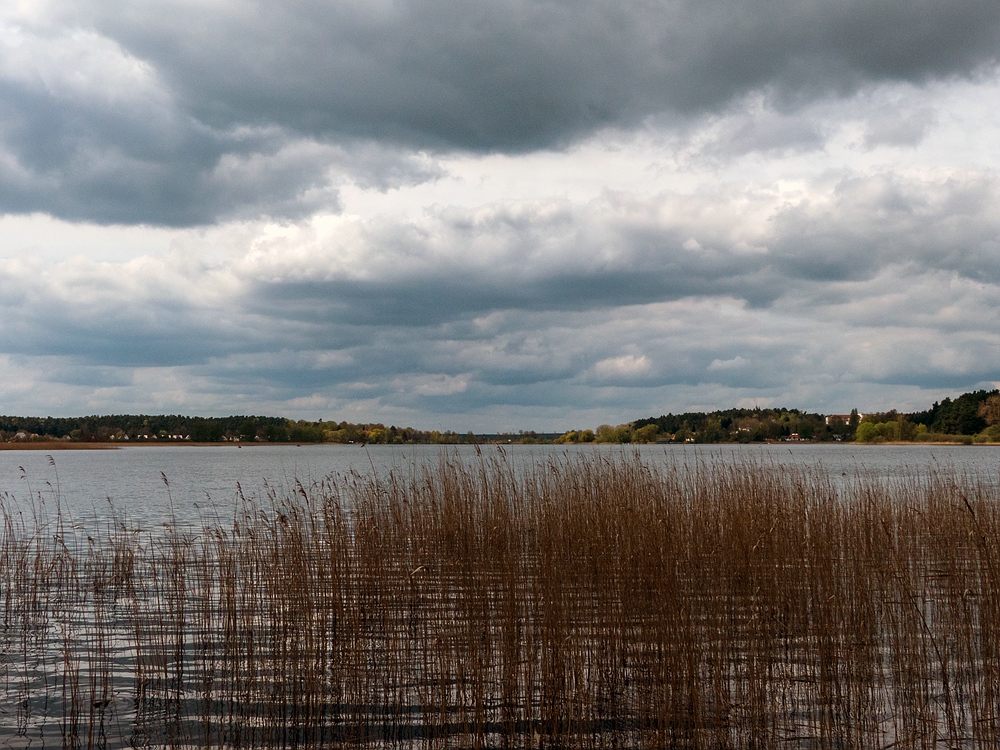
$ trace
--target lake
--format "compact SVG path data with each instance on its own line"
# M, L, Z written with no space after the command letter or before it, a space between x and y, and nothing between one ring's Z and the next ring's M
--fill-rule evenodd
M234 508L240 489L250 499L266 498L269 488L281 495L293 490L296 479L307 487L332 475L408 473L446 458L465 461L478 460L475 446L408 445L309 445L268 444L244 446L142 446L112 450L0 451L0 493L8 507L50 515L57 507L74 522L85 526L122 513L133 523L150 524L174 518L194 522L203 517L225 516ZM515 468L582 455L639 452L645 462L692 467L708 462L756 461L766 464L815 468L835 478L853 479L859 474L888 477L938 470L957 471L991 483L1000 479L1000 446L805 444L754 445L531 445L481 446L484 456L502 454Z

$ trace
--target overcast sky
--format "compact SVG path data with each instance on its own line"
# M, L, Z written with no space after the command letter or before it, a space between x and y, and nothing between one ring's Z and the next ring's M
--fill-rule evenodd
M670 412L761 405L829 412L927 408L936 399L1000 383L1000 3L990 0L21 0L0 4L0 413L65 416L100 413L265 414L475 431L584 428Z

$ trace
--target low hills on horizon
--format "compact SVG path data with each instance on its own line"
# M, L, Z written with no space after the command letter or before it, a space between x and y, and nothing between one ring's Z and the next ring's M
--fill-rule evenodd
M480 434L418 430L414 428L318 420L314 422L264 416L192 417L177 415L115 415L55 418L0 416L0 442L38 442L55 441L97 443L172 442L216 442L448 444L501 442L506 443L701 443L795 441L920 442L1000 442L1000 390L980 390L935 402L929 410L910 413L888 412L827 415L783 408L739 408L642 418L628 423L560 433L517 432L513 433Z

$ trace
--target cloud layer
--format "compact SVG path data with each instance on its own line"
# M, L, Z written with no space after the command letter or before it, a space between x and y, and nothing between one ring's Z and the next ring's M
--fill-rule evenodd
M108 3L64 0L5 11L0 51L0 209L10 212L42 211L69 220L182 226L261 216L294 218L337 205L337 188L347 180L387 188L430 178L436 170L413 152L522 152L568 145L605 128L633 128L651 119L678 125L727 111L757 94L785 113L817 98L849 95L872 84L975 76L993 67L1000 44L1000 10L992 0L909 0L814 2L775 0L738 4L699 0L669 2L578 0L331 2L326 0ZM764 148L816 140L816 134L791 120L771 119L762 131L741 133L742 148ZM870 127L867 143L911 143L926 130L927 112L894 122L890 114Z
M327 0L97 3L50 0L0 11L0 223L6 246L0 253L0 410L18 413L161 411L213 414L247 411L471 429L560 429L683 409L771 403L842 412L854 406L921 408L942 395L1000 381L1000 218L1000 143L990 103L999 95L1000 6L987 0L853 2L598 2Z

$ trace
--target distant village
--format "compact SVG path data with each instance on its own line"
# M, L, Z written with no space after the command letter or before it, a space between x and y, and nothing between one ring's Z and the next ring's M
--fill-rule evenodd
M193 417L174 415L114 415L73 418L0 417L0 440L4 443L98 443L122 445L196 443L332 443L354 444L615 443L740 443L763 442L925 442L984 443L1000 442L1000 391L980 390L938 402L922 412L861 412L854 408L848 413L822 414L782 408L729 409L710 412L692 412L643 418L623 424L549 433L531 431L483 434L418 429L378 423L364 424L321 420L309 421L263 416Z

